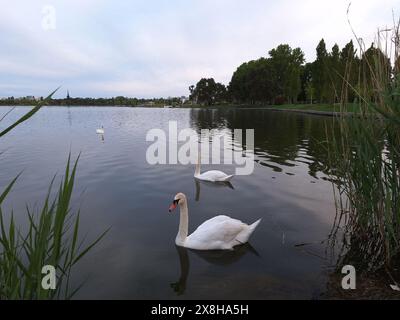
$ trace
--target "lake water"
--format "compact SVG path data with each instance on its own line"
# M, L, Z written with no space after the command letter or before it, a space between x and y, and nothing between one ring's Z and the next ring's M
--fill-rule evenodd
M0 186L2 190L22 169L22 175L2 208L8 214L12 208L20 224L26 219L25 205L40 206L54 173L62 176L69 150L74 158L81 152L72 209L81 209L81 236L93 239L107 228L112 227L106 236L74 269L73 280L75 284L87 281L74 298L141 299L226 299L319 298L324 293L333 262L327 253L326 239L332 226L335 210L332 194L332 185L327 179L327 154L320 142L324 139L326 125L331 126L332 118L257 109L200 109L100 107L45 107L33 117L0 140ZM233 188L202 183L196 184L193 177L194 165L150 165L146 160L146 150L152 143L146 141L146 133L153 128L168 129L169 120L177 121L179 129L219 129L218 133L231 136L232 129L255 128L255 156L254 171L251 175L234 177L232 181ZM176 247L174 241L178 228L179 214L168 214L168 208L176 192L183 192L188 196L190 233L202 222L218 214L225 214L250 224L261 217L262 221L247 245L239 247L233 251L199 252ZM17 107L1 124L1 128L27 111L27 107ZM217 169L234 174L235 165L204 165L201 170ZM95 130L103 124L106 135L97 135ZM0 107L0 118L10 108ZM303 243L312 243L305 246L295 246Z

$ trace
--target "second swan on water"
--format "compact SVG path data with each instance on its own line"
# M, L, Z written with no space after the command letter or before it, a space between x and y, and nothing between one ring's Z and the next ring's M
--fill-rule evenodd
M221 171L217 170L212 170L201 173L201 153L199 150L198 155L198 160L195 169L194 177L197 179L206 181L215 182L228 182L232 179L234 175L228 175L225 173Z
M239 220L223 215L219 215L206 221L197 228L192 234L188 235L188 209L186 196L182 193L178 193L174 198L173 202L169 208L169 212L172 212L179 204L180 212L180 217L179 230L175 241L176 245L192 249L201 250L231 250L235 246L246 243L253 232L262 219L260 219L250 225L248 225Z
M104 134L105 132L104 128L102 125L101 128L96 129L96 133L99 134Z

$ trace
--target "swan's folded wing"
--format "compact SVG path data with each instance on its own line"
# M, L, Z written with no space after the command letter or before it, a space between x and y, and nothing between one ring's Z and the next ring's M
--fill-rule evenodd
M211 170L203 173L198 177L205 180L216 181L217 181L225 179L228 176L224 172L216 170Z
M200 225L198 226L197 230L199 229L206 228L208 227L228 220L230 219L234 220L233 219L225 215L219 215L205 221Z
M195 230L190 236L194 240L205 241L210 243L214 241L221 241L225 243L228 243L234 240L237 235L245 228L245 224L239 220L235 219L222 215L220 215L206 221Z

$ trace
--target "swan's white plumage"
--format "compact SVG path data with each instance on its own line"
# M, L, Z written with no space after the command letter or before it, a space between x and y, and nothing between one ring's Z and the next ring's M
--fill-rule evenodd
M208 181L213 182L225 182L230 181L233 176L234 175L228 175L225 173L221 171L215 170L211 170L194 176L196 178L200 180Z
M206 249L210 250L215 249L232 249L236 245L240 244L240 242L235 240L237 236L248 227L248 226L239 220L230 218L230 217L224 215L220 215L206 221L202 224L191 234L187 238L184 245L189 248L202 250Z
M197 179L212 182L226 182L230 181L233 177L233 175L228 175L225 173L221 171L217 170L213 170L207 171L203 173L199 172L201 171L200 166L201 168L201 154L202 153L198 152L198 160L196 165L194 177Z
M176 195L175 200L179 200L180 212L180 222L179 231L175 241L177 245L192 249L203 250L230 250L235 246L247 242L249 238L259 223L261 219L258 220L250 226L237 219L231 218L225 215L219 215L206 221L197 228L193 233L188 236L188 212L186 200L186 196L181 193Z

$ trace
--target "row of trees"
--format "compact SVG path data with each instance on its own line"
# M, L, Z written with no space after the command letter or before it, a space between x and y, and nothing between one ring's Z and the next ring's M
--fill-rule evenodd
M323 38L316 48L316 60L310 63L305 62L304 54L300 48L291 48L288 44L283 44L269 51L268 56L244 63L237 68L233 75L228 87L211 79L201 79L196 86L190 86L190 99L196 103L203 104L209 104L229 102L254 104L255 103L278 104L299 102L306 103L334 103L340 101L353 102L358 96L357 92L364 96L369 96L373 101L376 94L373 90L371 68L377 65L385 67L377 73L387 81L391 80L396 67L392 69L390 59L379 49L371 45L370 49L355 48L352 40L341 49L336 43L329 52ZM394 65L400 70L400 61L396 61ZM379 59L381 63L377 64L375 59Z
M133 98L121 96L116 96L118 97L104 98L73 97L62 98L60 99L51 99L51 105L70 106L140 106L155 105L159 106L166 105L178 105L182 104L182 98L177 97L165 98L141 99L137 98ZM0 99L0 105L33 105L39 101L43 100L43 96L37 99L24 97L22 98L14 98L13 96L4 99Z

